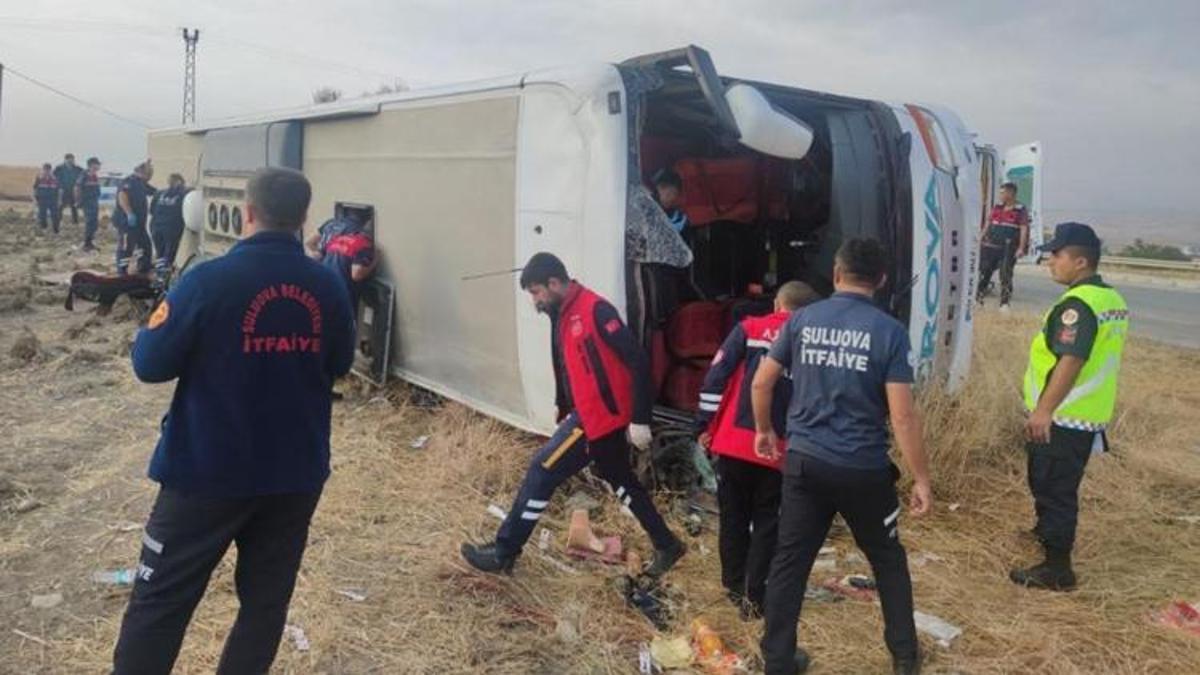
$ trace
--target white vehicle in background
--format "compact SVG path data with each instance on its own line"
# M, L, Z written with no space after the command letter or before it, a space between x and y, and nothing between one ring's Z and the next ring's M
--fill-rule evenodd
M512 273L537 251L551 251L561 257L572 274L614 302L653 356L654 330L668 330L653 290L656 259L636 221L646 219L648 175L665 166L724 161L770 167L784 179L771 188L785 197L770 219L762 213L727 248L747 251L771 283L799 277L828 292L834 252L847 237L873 235L890 248L894 262L877 302L909 327L917 369L924 383L955 388L964 381L970 366L978 233L987 198L974 134L946 107L886 103L718 75L706 51L690 47L625 61L528 72L485 81L399 93L149 133L149 155L161 173L179 172L197 189L186 206L189 232L179 254L219 255L241 236L246 177L262 165L302 169L314 186L308 228L339 212L356 211L370 221L384 260L378 275L393 290L365 298L359 324L373 346L373 375L401 377L523 429L545 433L554 427L554 379L550 368L548 321L537 315ZM660 416L686 419L682 406L659 405ZM704 277L705 270L694 264L692 277Z
M116 196L119 185L124 176L120 172L103 172L100 176L100 192L99 205L102 210L106 209L110 212L116 207Z

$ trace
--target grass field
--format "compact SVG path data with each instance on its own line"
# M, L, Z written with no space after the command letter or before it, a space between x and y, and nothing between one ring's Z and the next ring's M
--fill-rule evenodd
M23 201L31 199L31 185L39 170L37 167L29 167L7 166L0 165L0 199L19 200Z
M382 391L355 388L335 407L333 472L315 521L289 618L312 642L308 652L283 642L275 673L637 673L638 649L656 633L612 588L617 572L573 562L563 554L564 496L582 489L602 502L596 525L649 557L647 540L601 489L582 479L565 486L541 523L551 533L547 552L531 545L511 578L474 574L457 558L460 541L489 538L498 522L485 512L490 503L507 508L537 441L454 404L426 406L413 390L399 384ZM1082 586L1075 593L1052 595L1013 587L1005 578L1010 565L1034 560L1035 550L1016 535L1032 523L1032 505L1025 485L1018 386L1033 315L979 313L973 376L958 398L928 397L924 403L938 504L927 519L902 518L902 536L910 554L927 562L912 565L917 608L959 625L965 633L947 649L923 638L930 673L1200 673L1200 638L1153 624L1148 616L1174 599L1200 600L1200 527L1178 517L1200 515L1199 353L1132 338L1122 376L1119 410L1111 435L1115 452L1093 460L1083 485L1077 568ZM24 215L0 217L0 631L0 673L106 673L128 591L92 584L90 573L136 563L143 523L156 488L143 475L173 385L139 385L131 375L127 355L139 314L124 302L102 318L85 305L65 311L62 290L38 285L37 274L107 264L113 243L105 230L100 258L78 258L69 249L73 230L61 239L37 238ZM814 657L813 673L876 673L888 670L878 608L868 602L807 603L800 638ZM756 663L760 624L741 622L720 591L714 521L710 520L670 579L678 617L667 635L685 634L689 620L703 615L750 664ZM232 552L218 568L193 620L176 673L212 673L236 610ZM868 572L845 533L829 542L839 550L837 573ZM44 610L30 606L33 595L62 594L62 603ZM659 495L674 529L684 529L670 495ZM414 450L412 440L427 435L428 443Z

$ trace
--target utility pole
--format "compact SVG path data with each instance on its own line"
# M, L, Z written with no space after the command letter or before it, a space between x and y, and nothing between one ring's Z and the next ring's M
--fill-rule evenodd
M182 28L182 33L185 44L185 59L182 121L185 125L195 121L195 103L196 47L199 36L199 29Z

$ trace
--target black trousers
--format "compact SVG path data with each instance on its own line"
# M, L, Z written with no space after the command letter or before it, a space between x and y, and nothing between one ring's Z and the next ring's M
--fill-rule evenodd
M146 274L151 268L152 244L143 222L134 227L122 226L118 227L118 243L116 251L116 263L118 274L124 275L128 273L130 264L134 264L137 274ZM136 260L134 258L135 252L138 256Z
M1016 260L1015 244L1010 242L1003 247L981 246L980 251L980 274L978 294L981 298L984 291L991 283L993 274L998 270L1000 282L1000 304L1008 304L1011 298L1013 290L1013 279Z
M85 217L84 248L90 248L94 246L94 238L98 228L99 207L98 202L85 200L82 205Z
M60 229L61 215L60 210L56 201L52 199L37 198L37 208L39 227L43 231L48 225L52 226L54 232L58 233Z
M203 595L212 572L233 542L238 550L235 581L240 607L235 622L227 638L217 672L226 675L266 673L275 657L308 534L310 521L321 493L292 494L233 499L222 499L191 496L164 487L159 492L144 533L141 562L114 654L115 675L157 675L171 672L193 611Z
M745 598L760 610L764 603L767 580L778 534L781 493L783 477L779 471L757 464L723 456L718 461L719 482L717 495L720 513L719 551L722 569L722 584L732 596Z
M1050 443L1027 443L1027 471L1029 487L1034 498L1037 521L1035 532L1048 550L1060 553L1070 553L1074 544L1078 519L1078 491L1098 432L1051 426Z
M877 470L859 470L842 468L792 451L788 454L783 482L779 538L768 581L765 634L761 645L768 675L794 673L797 629L806 586L813 564L829 530L834 514L840 513L869 562L876 578L885 625L884 636L888 648L895 657L916 655L918 645L913 613L912 587L905 550L899 541L898 524L901 509L894 484L900 473L895 467Z
M624 506L632 512L657 548L667 548L675 542L675 538L656 508L649 494L639 482L630 465L628 444L623 429L589 443L578 421L577 415L573 412L562 421L552 437L535 455L527 471L522 485L505 520L496 535L496 544L502 556L518 555L530 536L558 485L591 464L599 476L608 483Z
M176 226L151 225L152 237L155 254L154 267L159 274L164 274L172 269L183 232L183 224Z
M79 224L77 205L72 189L63 189L61 199L61 214L64 216L68 206L71 212L72 220L73 224Z

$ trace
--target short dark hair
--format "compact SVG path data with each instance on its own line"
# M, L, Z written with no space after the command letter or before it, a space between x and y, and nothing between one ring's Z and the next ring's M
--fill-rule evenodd
M1063 250L1071 256L1078 258L1080 257L1086 260L1090 269L1097 269L1101 258L1101 250L1095 247L1078 245L1063 246Z
M66 153L64 156L64 160L67 159L75 159L75 156L71 153Z
M1007 181L1001 184L1000 189L1003 190L1007 189L1012 191L1016 195L1020 192L1016 183L1009 181Z
M777 291L776 298L785 309L793 311L812 303L821 298L809 284L796 280L785 282Z
M842 267L843 272L864 283L877 284L883 279L888 267L888 256L881 243L873 238L863 237L847 239L839 248L836 254L836 262Z
M43 170L48 169L52 169L53 167L51 163L45 163L41 166Z
M171 173L168 178L168 182L175 182L176 180L181 183L185 183L184 177L179 173Z
M523 268L520 280L521 289L528 290L531 285L548 285L551 278L556 278L565 283L570 282L570 278L562 261L556 256L547 252L540 252L533 255Z
M682 179L677 172L668 167L664 167L656 172L651 178L655 186L670 186L682 190Z
M101 163L99 159L93 156L88 158L86 162L87 165L98 165Z
M311 185L303 173L291 169L281 168L261 168L256 171L249 180L246 191L247 203L255 207L257 217L265 227L275 229L298 230L305 221L312 194Z

